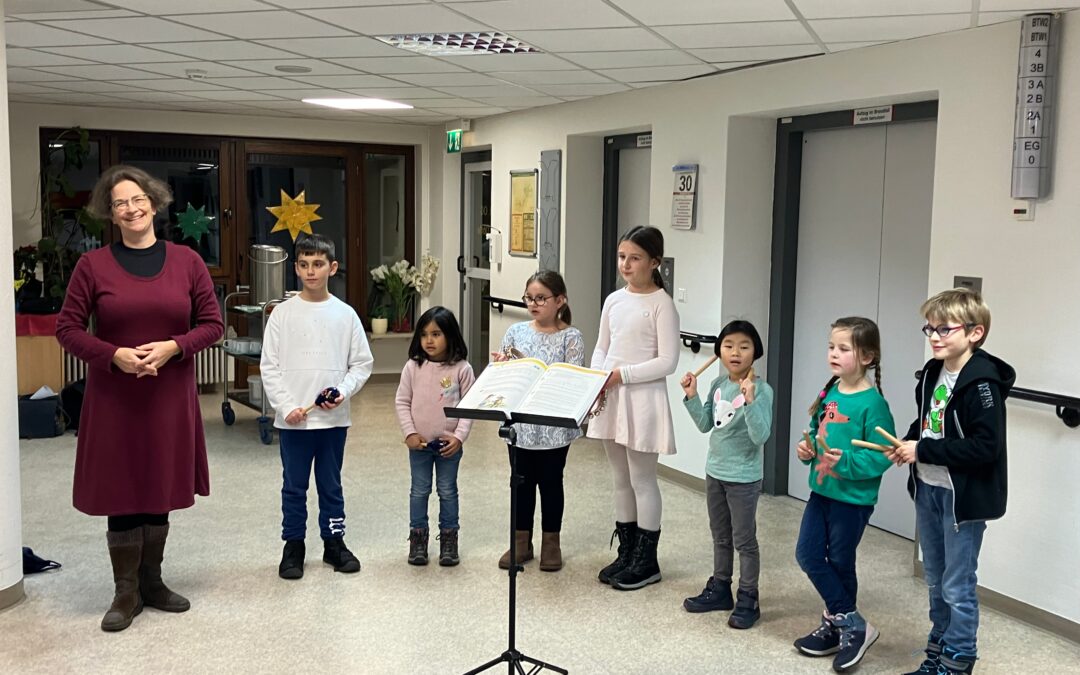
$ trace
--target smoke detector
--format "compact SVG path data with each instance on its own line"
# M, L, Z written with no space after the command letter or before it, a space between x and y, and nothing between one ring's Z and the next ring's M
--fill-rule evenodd
M208 74L207 70L193 68L189 68L184 70L186 78L193 80L205 80Z

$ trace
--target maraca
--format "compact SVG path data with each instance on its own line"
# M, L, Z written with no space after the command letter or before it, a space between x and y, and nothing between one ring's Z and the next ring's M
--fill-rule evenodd
M313 405L306 407L303 412L305 416L315 408L325 403L332 403L338 399L341 395L338 389L334 387L330 387L321 391L318 395Z

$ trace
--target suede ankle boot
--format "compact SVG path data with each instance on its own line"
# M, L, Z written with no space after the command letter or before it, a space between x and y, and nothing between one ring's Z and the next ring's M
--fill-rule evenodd
M529 530L515 530L515 553L516 561L519 565L534 558L534 551L532 541L532 532ZM504 569L509 569L510 563L510 552L509 548L498 561L499 568Z
M139 592L139 567L142 555L143 540L141 527L121 532L107 531L107 540L112 567L115 586L115 595L111 606L101 621L102 630L111 632L125 630L143 609L143 602Z
M547 571L551 572L560 570L563 566L563 562L561 553L560 536L560 532L543 532L542 537L539 569L543 571Z
M184 612L190 609L190 601L169 589L161 579L163 555L169 528L169 524L163 526L144 525L142 528L143 536L142 561L139 567L139 591L144 605L168 612Z
M616 560L605 567L598 574L598 580L605 584L610 584L613 577L624 570L630 562L637 531L637 522L621 522L617 521L609 545L609 550L617 535L619 542Z

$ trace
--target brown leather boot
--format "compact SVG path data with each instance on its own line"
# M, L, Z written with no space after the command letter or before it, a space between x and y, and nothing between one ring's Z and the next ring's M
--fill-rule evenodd
M532 532L528 530L515 530L515 546L516 562L519 564L532 560L534 556L534 551L532 541ZM498 565L502 569L509 569L510 563L510 552L508 549L499 560Z
M161 580L161 569L164 549L170 525L161 526L143 525L143 542L142 559L139 569L139 591L144 605L168 612L184 612L190 609L190 601L169 589Z
M542 538L539 567L540 570L552 572L560 570L563 566L560 543L560 532L542 532Z
M120 631L126 629L143 608L143 602L139 593L139 577L138 573L143 547L143 533L141 527L132 530L121 532L107 531L107 538L115 585L115 595L111 606L101 621L101 628L105 631Z

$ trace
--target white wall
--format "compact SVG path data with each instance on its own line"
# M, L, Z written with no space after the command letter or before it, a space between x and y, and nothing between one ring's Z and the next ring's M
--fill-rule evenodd
M737 132L744 116L775 118L887 102L939 99L929 287L947 288L957 274L983 276L985 293L995 318L987 347L1016 366L1020 386L1077 394L1080 357L1071 346L1080 330L1080 315L1064 291L1077 289L1080 273L1074 259L1080 249L1080 192L1073 188L1080 183L1080 14L1064 18L1053 174L1059 190L1037 206L1034 223L1017 223L1011 218L1010 161L1019 31L1018 22L846 52L480 120L470 135L470 144L490 144L493 150L493 223L508 219L509 170L536 167L541 149L562 148L571 167L575 137L652 127L652 224L664 229L668 253L677 259L677 285L688 289L688 303L678 305L685 328L711 333L733 314L764 323L768 313L768 250L761 239L738 228L764 228L772 217L761 196L773 177L761 160L774 152L763 125L746 127L757 144ZM1014 401L1010 405L1010 504L1007 516L989 527L980 568L981 583L993 590L1080 622L1080 583L1071 567L1080 548L1080 490L1080 431L1066 429L1049 409ZM672 165L699 162L698 233L668 229ZM675 404L680 454L667 463L702 477L706 443ZM515 298L536 261L508 258L501 271L493 272L492 293ZM563 227L600 227L594 216L579 220L570 171L565 172ZM735 277L722 268L733 264L732 251L752 274L757 288L731 290ZM911 372L919 363L885 363L885 373ZM680 372L705 359L684 350ZM492 340L497 340L509 319L492 321ZM757 147L756 158L748 167L737 158ZM587 309L570 293L577 314ZM917 330L916 308L911 308L913 330ZM671 381L672 401L680 394ZM446 190L447 201L458 192Z

